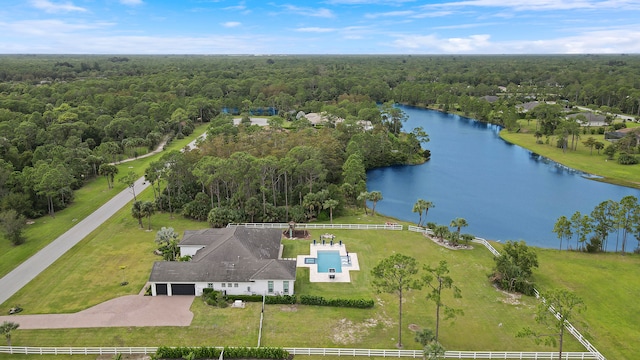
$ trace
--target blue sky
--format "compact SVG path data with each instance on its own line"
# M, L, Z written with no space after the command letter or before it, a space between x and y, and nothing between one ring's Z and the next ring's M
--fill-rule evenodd
M0 53L115 54L556 54L579 53L640 53L640 0L448 0L426 1L397 0L254 1L221 0L3 0L0 9Z

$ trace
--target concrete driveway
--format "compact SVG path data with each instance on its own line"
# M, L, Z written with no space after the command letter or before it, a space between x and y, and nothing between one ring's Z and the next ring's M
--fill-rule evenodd
M194 296L153 296L129 295L110 300L77 313L65 314L17 315L0 316L0 323L7 321L18 323L21 329L50 329L104 327L141 327L164 326L189 326L194 316L190 309Z

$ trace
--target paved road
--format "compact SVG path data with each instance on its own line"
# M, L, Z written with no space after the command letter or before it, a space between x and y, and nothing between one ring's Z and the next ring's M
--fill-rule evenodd
M0 280L0 304L4 303L9 298L84 238L128 203L133 200L133 195L128 187L95 211L41 250L14 269ZM138 194L150 185L144 182L144 178L140 178L135 183L134 189Z
M133 195L130 189L128 188L118 194L98 209L77 224L30 258L21 264L12 271L0 279L0 304L2 304L70 249L79 242L133 199ZM137 195L150 185L143 177L135 182L134 189ZM189 148L193 148L197 140L187 145Z

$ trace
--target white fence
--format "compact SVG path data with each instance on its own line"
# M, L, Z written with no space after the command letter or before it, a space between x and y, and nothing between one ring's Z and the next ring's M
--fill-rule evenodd
M403 230L403 225L393 223L383 224L319 224L297 223L295 225L295 229L327 229L350 230ZM249 228L268 228L287 229L291 226L287 223L236 223L227 225L227 227L238 226L243 226Z
M124 354L155 354L158 347L36 347L0 346L0 353L13 354L42 355L101 355ZM421 350L370 349L330 348L285 348L292 355L348 356L383 357L390 357L397 358L401 357L422 358L423 354ZM557 352L482 352L460 351L447 351L444 357L448 359L534 359L543 360L557 359ZM596 354L583 352L567 352L563 354L562 359L571 360L588 360L597 359Z

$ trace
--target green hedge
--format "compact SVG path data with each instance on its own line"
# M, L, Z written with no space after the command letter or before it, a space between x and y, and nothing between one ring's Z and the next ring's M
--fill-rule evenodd
M244 347L225 347L223 357L227 359L247 358L250 359L286 359L290 356L287 351L281 348L269 347L252 348ZM222 349L213 347L159 347L156 353L156 357L160 359L181 359L188 356L192 352L195 359L218 359Z
M316 296L302 295L300 298L300 303L304 305L329 306L339 307L362 308L372 308L374 305L374 300L360 299L326 299L320 296Z
M297 300L296 296L292 295L279 295L275 296L265 296L265 304L296 304ZM247 302L262 302L263 296L261 295L228 295L227 299L231 301L237 300L241 300Z
M262 295L227 295L227 299L232 301L237 300L241 300L245 302L262 302Z
M292 295L278 295L276 296L266 296L265 299L265 303L268 304L296 304L297 300L296 296Z

